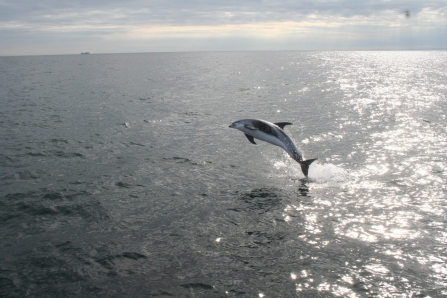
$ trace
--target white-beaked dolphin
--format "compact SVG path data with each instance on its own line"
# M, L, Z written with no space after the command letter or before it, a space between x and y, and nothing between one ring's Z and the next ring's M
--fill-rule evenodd
M303 174L308 178L308 170L310 165L315 159L304 160L301 153L293 142L283 129L287 125L292 125L292 123L287 122L271 123L267 121L255 119L244 119L232 123L229 127L241 130L252 144L256 144L254 138L264 141L283 148L289 155L291 157L300 164Z

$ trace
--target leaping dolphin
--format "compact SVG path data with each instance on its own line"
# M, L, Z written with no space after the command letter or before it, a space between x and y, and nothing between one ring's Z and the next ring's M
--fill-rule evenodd
M292 125L292 123L287 122L271 123L263 120L253 119L244 119L232 123L229 127L241 130L252 144L256 144L253 138L259 139L280 147L284 149L289 155L291 157L300 164L303 174L308 178L308 170L311 163L317 159L303 160L303 156L291 139L283 130L286 125Z

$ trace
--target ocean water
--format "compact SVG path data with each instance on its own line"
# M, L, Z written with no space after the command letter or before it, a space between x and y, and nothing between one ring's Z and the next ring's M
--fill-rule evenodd
M447 51L434 52L226 52L0 57L0 297L447 297ZM304 179L299 166L281 149L261 141L252 146L241 132L228 127L234 120L258 118L273 122L288 121L294 124L284 128L307 158L319 158L310 168L309 180Z

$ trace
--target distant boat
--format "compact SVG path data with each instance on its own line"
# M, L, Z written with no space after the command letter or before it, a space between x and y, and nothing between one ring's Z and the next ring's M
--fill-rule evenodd
M90 54L90 52L81 52L81 56L83 54Z

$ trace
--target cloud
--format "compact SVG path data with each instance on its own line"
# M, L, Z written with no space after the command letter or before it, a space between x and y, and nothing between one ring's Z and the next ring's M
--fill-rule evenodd
M375 43L378 47L391 48L415 48L419 42L419 48L447 48L446 34L447 20L447 3L443 1L371 1L367 3L349 0L326 0L302 1L282 0L272 1L250 0L246 1L222 0L211 1L199 0L184 1L176 0L170 1L112 0L86 1L44 0L31 2L22 0L0 1L0 45L7 46L8 50L0 49L0 55L8 55L18 53L16 49L24 46L30 47L38 41L43 50L46 42L49 49L54 49L61 42L68 43L83 40L85 45L99 51L149 51L154 48L175 51L185 50L184 39L194 39L194 50L209 48L206 45L219 39L218 44L224 49L243 49L241 40L247 39L252 40L251 44L263 45L260 49L281 48L280 40L285 49L320 48L324 49L339 48L343 43L354 48L366 48ZM152 42L163 43L168 46L146 46ZM134 45L134 50L129 46L122 46L122 42ZM407 10L411 12L411 18L404 17ZM402 41L400 45L395 42L396 37ZM410 42L406 35L412 35Z

